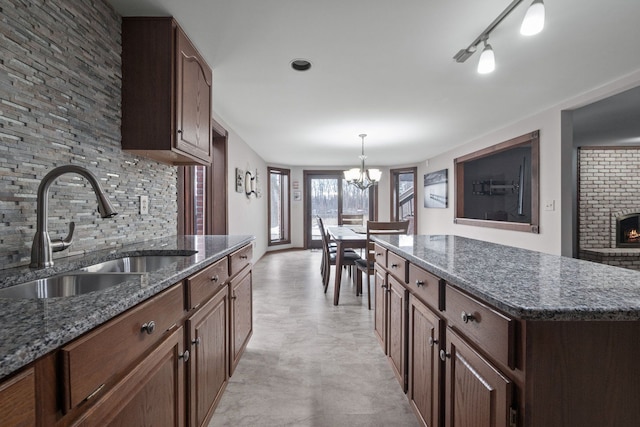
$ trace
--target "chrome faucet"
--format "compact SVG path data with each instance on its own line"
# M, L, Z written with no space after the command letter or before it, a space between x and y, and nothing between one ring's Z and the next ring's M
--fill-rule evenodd
M42 180L38 188L37 203L37 227L32 246L30 267L37 268L49 267L53 265L52 253L67 249L71 244L76 223L72 222L69 225L69 234L63 239L56 239L52 241L48 233L47 218L48 220L48 191L50 186L55 179L60 176L67 173L75 173L80 175L87 179L91 185L97 197L99 212L102 218L109 218L117 215L113 207L104 193L95 175L86 169L82 167L74 165L64 165L56 168L50 171Z

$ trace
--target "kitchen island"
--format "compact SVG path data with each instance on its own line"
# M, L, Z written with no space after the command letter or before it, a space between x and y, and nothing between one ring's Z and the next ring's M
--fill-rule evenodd
M252 332L251 303L251 278L252 236L175 236L56 260L54 266L44 269L17 268L3 271L0 276L0 288L64 273L113 259L141 256L184 256L158 270L136 275L134 279L103 290L70 297L23 299L0 298L0 410L0 424L12 425L25 411L3 418L14 407L20 407L11 399L22 391L33 399L32 409L38 425L66 424L80 421L89 424L135 417L145 394L158 392L157 387L162 383L169 388L163 396L172 400L158 406L164 408L160 413L144 415L166 425L168 412L178 426L185 420L185 384L193 385L188 394L192 400L206 394L193 408L194 425L209 418ZM204 375L202 382L196 385L192 380L185 381L185 376ZM209 407L197 407L208 399ZM184 373L188 362L190 373Z
M469 420L480 426L558 426L581 425L616 426L634 425L640 417L640 365L636 359L640 349L640 272L455 236L433 235L429 236L376 236L375 302L375 331L420 421L426 426L460 426Z

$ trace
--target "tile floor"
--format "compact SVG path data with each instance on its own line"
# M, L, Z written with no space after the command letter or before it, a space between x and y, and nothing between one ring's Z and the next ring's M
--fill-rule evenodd
M301 250L267 254L253 266L254 333L245 352L220 401L209 427L228 426L417 426L418 423L373 333L373 310L368 311L366 295L357 298L347 273L343 275L343 282L339 307L333 306L333 273L327 294L323 293L319 268L321 251Z

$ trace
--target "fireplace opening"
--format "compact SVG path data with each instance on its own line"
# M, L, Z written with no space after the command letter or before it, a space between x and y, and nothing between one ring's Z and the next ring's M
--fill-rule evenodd
M616 219L617 229L617 247L636 247L640 248L640 213L632 213L632 214L621 216Z

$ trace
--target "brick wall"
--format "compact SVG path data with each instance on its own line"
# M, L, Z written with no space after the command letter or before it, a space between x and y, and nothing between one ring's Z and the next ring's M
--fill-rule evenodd
M103 0L0 0L0 269L28 264L36 220L36 195L39 182L45 174L56 166L74 164L85 167L96 175L120 215L112 219L101 219L97 213L96 199L89 184L78 175L63 175L51 186L49 197L49 231L52 238L66 236L69 221L76 221L75 241L68 251L57 253L54 257L67 256L157 237L175 234L177 214L176 190L177 168L123 153L120 146L121 88L121 47L120 18ZM150 215L138 215L138 195L149 195Z
M579 152L579 239L580 249L607 248L615 247L615 217L620 214L640 211L640 201L638 197L638 190L640 186L640 148L604 149L581 148Z

